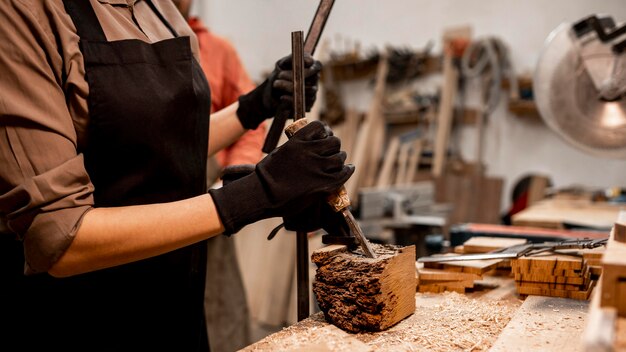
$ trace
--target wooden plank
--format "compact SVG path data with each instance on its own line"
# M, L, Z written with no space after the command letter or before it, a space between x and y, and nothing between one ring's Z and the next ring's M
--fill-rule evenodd
M373 244L373 249L378 256L375 260L337 248L314 252L312 259L318 268L313 288L319 306L329 321L336 326L348 332L381 331L389 328L415 312L415 246L403 247Z
M512 319L501 333L489 351L494 352L551 351L566 351L571 352L582 351L580 340L580 334L583 328L589 305L587 301L550 297L528 296L522 305L517 311Z
M528 191L527 206L530 206L535 203L545 198L546 192L550 181L549 177L540 175L535 175L531 178Z
M411 150L411 154L409 158L406 175L404 181L405 184L409 184L415 181L415 176L419 168L419 164L421 157L423 144L423 140L418 138L414 142Z
M476 177L469 175L447 174L434 180L436 188L435 197L436 202L452 204L454 208L449 217L449 224L469 223L498 224L501 222L500 216L501 198L503 179L492 177ZM474 196L474 188L478 187L482 190L478 198Z
M453 262L430 262L424 263L424 268L437 269L443 269L447 271L453 271L467 273L472 273L477 275L481 275L496 268L502 261L502 259L492 259L490 260L473 260Z
M440 177L443 173L447 157L448 146L449 138L453 120L454 106L456 95L459 75L458 70L454 67L452 55L448 49L444 55L443 72L443 78L441 98L438 110L437 121L436 119L437 127L434 146L434 158L432 172L434 177Z
M355 171L351 178L345 184L349 197L355 207L358 201L358 190L362 184L365 170L368 169L367 162L377 162L378 159L372 160L371 155L368 155L369 146L375 133L375 128L380 124L377 120L382 120L382 105L386 84L386 79L388 71L388 61L385 53L381 58L378 63L376 78L376 86L374 92L374 96L371 101L369 111L368 111L360 129L355 143L353 163L356 167Z
M614 308L604 308L600 307L601 283L599 283L593 293L589 307L588 315L582 337L583 350L589 352L612 351L616 339L617 319L617 310Z
M401 144L400 149L398 155L397 166L397 170L394 185L401 185L406 183L405 179L407 170L407 166L409 155L409 151L411 147L410 143L406 142Z
M579 300L588 300L592 291L597 281L591 281L591 283L587 289L578 291L574 290L565 290L546 288L523 286L516 286L518 293L524 295L530 295L545 296L554 297L569 298Z
M390 140L384 159L383 165L377 179L376 186L381 188L386 187L391 185L392 173L393 167L397 159L399 145L400 145L400 137L395 137Z
M526 257L521 257L511 261L512 268L517 269L522 272L542 271L547 272L552 272L560 270L583 270L583 261L582 257L577 257L565 255L547 253Z
M538 288L552 290L580 291L587 291L592 280L588 277L583 279L583 282L580 284L556 283L544 282L522 281L516 281L517 287Z
M586 279L589 279L591 275L589 275L585 278L586 277L576 277L558 276L548 275L539 273L513 273L514 279L515 281L530 282L540 282L564 284L568 284L581 285L585 283Z
M563 229L565 223L574 224L591 228L610 229L613 225L618 216L620 210L620 206L601 202L593 202L589 200L555 199L547 199L538 202L531 206L513 215L512 220L513 225L518 226L529 226L550 228L557 229Z
M506 248L512 246L523 244L527 242L527 240L522 238L487 237L480 236L476 236L467 240L463 245L464 253L484 253L499 249Z
M438 280L449 281L481 280L483 275L473 273L459 272L428 268L418 268L418 280L427 280L434 281Z
M600 300L601 307L612 307L616 309L619 316L626 316L626 281L626 244L615 240L616 228L614 227L610 234L609 240L607 244L606 250L601 260L602 267L603 267L601 279L602 281L602 294ZM622 214L618 215L621 219Z

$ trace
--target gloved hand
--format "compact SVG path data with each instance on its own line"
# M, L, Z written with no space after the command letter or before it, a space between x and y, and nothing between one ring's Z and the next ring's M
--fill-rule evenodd
M278 106L282 103L288 109L292 109L293 93L292 62L292 56L289 55L282 58L276 63L275 68L268 78L262 83L250 92L239 97L239 106L237 111L237 115L245 129L256 129L264 120L275 116ZM320 61L314 60L309 54L305 54L304 58L305 94L305 108L308 113L315 102L322 65Z
M310 206L295 215L283 218L284 228L291 231L310 232L315 231L321 228L326 231L329 235L338 236L351 236L350 229L346 221L340 212L335 212L327 202L326 197L316 196Z
M313 121L301 129L285 143L273 151L257 164L254 172L219 188L209 190L225 229L225 234L234 234L244 226L262 219L279 216L288 217L300 213L319 197L324 197L338 189L347 181L354 171L354 166L345 165L346 154L340 150L340 139L329 134L322 122Z

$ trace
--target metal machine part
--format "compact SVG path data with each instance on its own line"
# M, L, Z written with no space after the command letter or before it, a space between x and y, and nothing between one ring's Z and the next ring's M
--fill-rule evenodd
M500 259L514 259L525 256L531 256L546 253L558 253L559 250L584 249L591 249L606 245L608 239L578 239L576 240L568 240L557 242L534 243L517 245L497 250L487 253L471 254L448 256L438 255L426 257L422 257L417 260L419 262L447 262L477 260Z
M617 26L610 17L591 16L573 24L565 23L556 28L548 37L536 68L533 83L534 96L540 113L547 125L565 140L579 149L596 156L612 158L626 158L626 52L626 25Z

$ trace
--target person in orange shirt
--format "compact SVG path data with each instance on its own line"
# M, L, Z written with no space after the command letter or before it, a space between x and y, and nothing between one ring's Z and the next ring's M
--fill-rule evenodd
M205 291L205 314L211 351L236 351L250 344L250 317L243 284L237 260L234 238L219 236L208 241L207 272ZM200 63L211 88L211 112L218 111L237 101L240 96L252 90L256 86L247 73L233 45L225 39L211 32L203 23L200 18L190 16L191 0L173 0L198 38L200 53ZM207 175L209 186L216 182L222 169L227 166L241 164L257 164L263 156L262 147L266 133L266 126L263 122L257 129L248 131L234 143L216 155L213 163L209 163Z

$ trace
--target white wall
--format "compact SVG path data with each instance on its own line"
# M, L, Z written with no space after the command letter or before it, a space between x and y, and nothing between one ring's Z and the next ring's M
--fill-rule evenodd
M380 48L386 44L421 48L431 39L437 44L434 49L438 53L441 34L445 27L469 24L473 27L475 37L495 34L508 44L517 72L528 73L532 71L546 36L563 21L574 21L593 13L611 14L619 22L626 21L626 1L622 0L479 0L468 1L454 0L337 0L324 34L324 38L358 40L364 48L375 46ZM503 101L490 120L486 136L485 158L489 174L504 177L503 209L508 207L509 190L519 177L528 172L540 172L549 174L557 187L575 184L595 187L626 186L626 161L601 159L587 155L568 145L541 123L529 123L509 114ZM197 12L215 32L224 35L233 42L254 79L259 79L264 71L271 69L274 61L290 51L290 32L297 30L307 30L318 3L314 0L202 0ZM461 135L469 159L473 154L473 133L468 127Z

